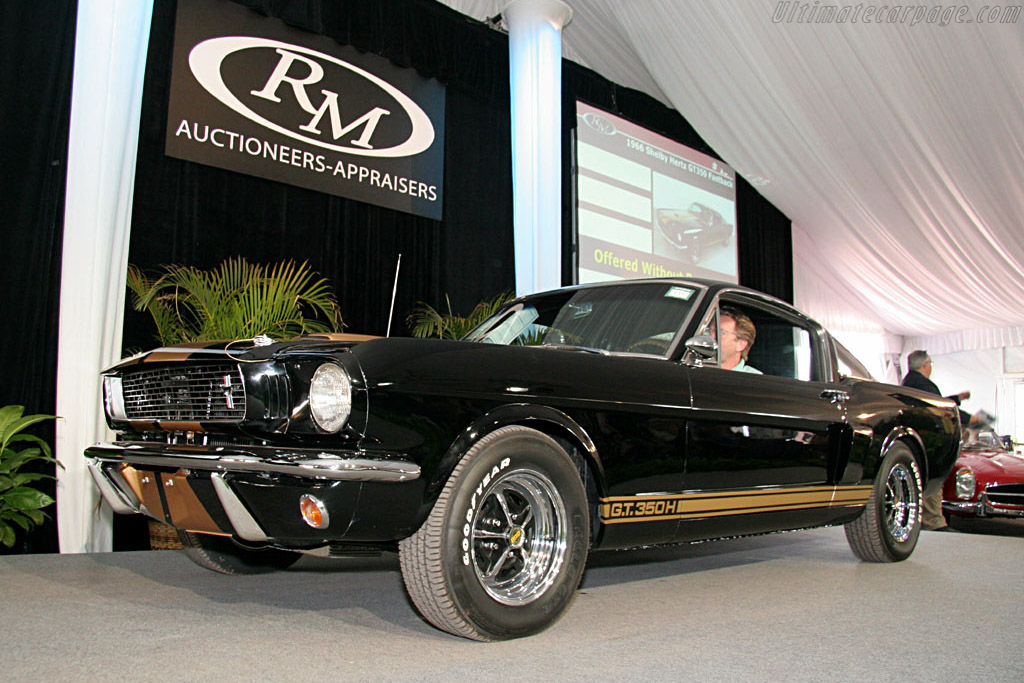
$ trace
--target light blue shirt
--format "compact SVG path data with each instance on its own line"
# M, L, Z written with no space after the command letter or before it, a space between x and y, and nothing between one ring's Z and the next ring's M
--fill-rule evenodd
M764 374L759 370L746 364L745 360L741 358L738 364L731 369L732 371L736 371L749 373L754 374Z

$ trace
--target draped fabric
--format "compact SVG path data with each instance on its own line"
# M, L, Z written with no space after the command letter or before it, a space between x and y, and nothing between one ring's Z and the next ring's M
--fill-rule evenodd
M57 509L61 553L111 550L112 540L109 509L98 504L98 494L87 471L82 450L107 436L100 399L100 371L121 357L121 327L130 214L145 58L152 4L135 0L79 0L70 129L61 284L57 390L57 412L63 417L57 426L56 452L64 467L58 470Z
M992 327L1012 327L1024 324L1024 191L1020 190L1024 172L1024 17L1018 3L997 4L975 0L957 5L884 5L777 1L683 2L676 0L569 0L575 15L563 32L564 55L618 83L644 92L678 110L717 153L811 239L793 252L795 270L828 271L814 289L795 293L814 317L828 317L836 297L857 302L842 315L864 318L856 326L875 325L896 336L929 336ZM505 0L441 0L477 20L497 14Z

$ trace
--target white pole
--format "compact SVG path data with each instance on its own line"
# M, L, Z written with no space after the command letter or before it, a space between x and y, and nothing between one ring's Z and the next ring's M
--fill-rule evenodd
M503 15L509 29L513 177L513 210L516 280L516 293L525 294L561 286L561 178L561 30L572 18L572 9L562 0L513 0L504 7Z

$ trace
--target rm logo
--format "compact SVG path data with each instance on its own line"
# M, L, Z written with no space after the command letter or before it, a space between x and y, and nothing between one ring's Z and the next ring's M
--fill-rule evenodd
M246 36L225 36L205 40L194 47L189 54L189 66L196 79L203 88L227 107L251 121L270 130L318 147L360 156L390 158L411 156L427 150L434 141L435 133L428 115L405 93L381 78L337 57L300 46L269 39ZM283 112L275 121L243 102L226 80L224 66L225 60L244 51L271 51L275 56L275 65L261 88L249 90L249 95L293 110ZM376 105L347 123L343 119L338 93L320 85L330 69L343 69L364 79L398 103L402 110L398 112ZM410 132L408 137L398 144L380 148L374 146L374 136L383 118L398 114L406 116ZM295 103L307 116L301 125L290 127L282 122L295 116Z

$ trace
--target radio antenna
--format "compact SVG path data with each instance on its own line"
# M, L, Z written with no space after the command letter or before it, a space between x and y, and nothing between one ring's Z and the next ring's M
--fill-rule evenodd
M391 323L392 321L394 308L397 291L398 279L401 261L401 253L400 253L397 260L392 297L388 320L386 337L390 337Z

